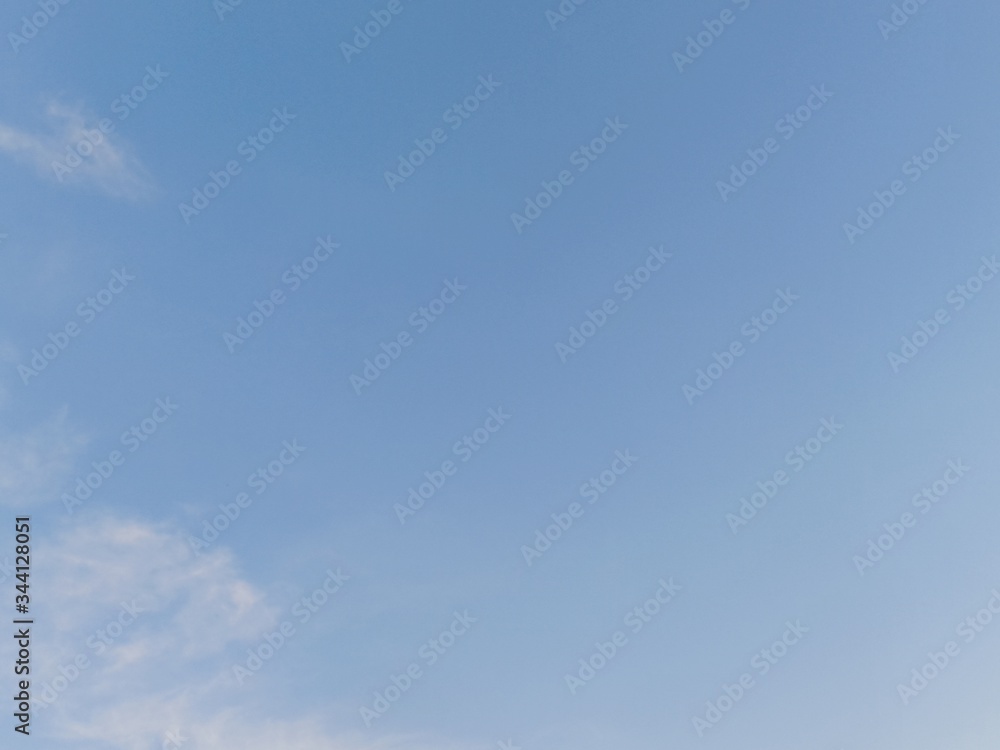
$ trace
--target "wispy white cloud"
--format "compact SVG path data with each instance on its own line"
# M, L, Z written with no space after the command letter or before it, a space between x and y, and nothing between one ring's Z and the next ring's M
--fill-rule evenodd
M209 712L199 710L187 696L159 696L138 698L95 711L95 715L67 726L75 739L103 741L123 750L144 750L175 747L178 740L182 750L273 750L277 748L284 750L470 750L469 746L416 736L373 738L355 732L335 734L320 717L267 718L246 708L235 707ZM496 743L478 745L477 750L496 750Z
M68 419L68 410L64 408L47 421L22 434L0 434L0 504L12 507L21 507L57 498L59 490L70 476L76 460L88 444L88 439L71 425Z
M72 633L83 624L96 627L115 612L120 603L137 599L145 614L152 614L160 627L143 626L138 631L149 644L149 653L171 654L171 658L196 658L206 653L218 653L234 642L250 641L275 622L276 611L267 605L261 592L240 577L231 554L225 547L205 555L196 555L181 535L163 527L106 516L83 523L74 523L59 534L44 558L53 575L48 587L51 598L60 603L53 616L61 632ZM147 651L135 638L128 639L136 654Z
M35 585L50 605L34 614L39 622L52 623L36 646L40 658L34 683L37 698L83 653L90 662L72 681L63 680L61 694L42 710L47 744L55 749L100 747L127 750L176 747L185 750L275 750L470 750L428 737L377 737L335 725L345 712L334 710L324 715L268 715L266 695L236 690L229 674L234 657L276 625L280 611L269 605L262 590L243 577L232 553L221 547L199 556L189 548L181 529L104 515L85 521L73 520L54 536L36 543L38 563ZM100 655L86 645L88 637L116 620L122 601L138 604L143 611ZM277 684L280 700L287 700L287 684ZM478 746L478 750L494 749L495 742ZM257 683L265 694L273 685ZM11 646L0 643L0 655Z
M91 116L80 107L73 107L51 99L45 109L48 132L29 132L0 121L0 151L8 154L17 160L34 166L40 174L58 183L93 186L114 197L137 200L151 193L152 185L146 169L114 130L104 133L99 128L99 118Z

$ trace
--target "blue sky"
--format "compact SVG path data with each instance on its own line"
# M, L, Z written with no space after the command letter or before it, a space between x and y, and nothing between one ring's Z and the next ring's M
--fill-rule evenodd
M470 748L712 747L929 750L996 746L1000 600L994 543L998 401L995 346L999 111L989 97L997 64L995 4L713 2L685 8L586 1L561 20L558 2L422 3L103 5L13 2L0 13L0 192L0 494L11 524L0 559L13 558L13 516L33 517L34 736L55 750ZM782 471L785 483L738 523L741 503ZM947 665L917 691L912 674L953 644ZM618 638L612 658L583 681L584 662ZM247 652L281 641L274 655L250 670ZM411 684L384 711L374 709L394 681ZM381 29L355 53L355 26ZM80 654L89 665L66 679Z

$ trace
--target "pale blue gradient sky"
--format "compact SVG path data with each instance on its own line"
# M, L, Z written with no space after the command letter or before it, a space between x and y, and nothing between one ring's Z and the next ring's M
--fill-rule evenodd
M208 0L158 7L70 2L26 46L0 49L0 336L4 502L36 518L40 621L63 609L64 628L39 629L51 644L41 681L118 608L74 609L87 569L55 549L114 550L124 568L163 563L108 588L148 587L163 603L122 640L130 661L71 688L36 727L51 748L159 747L160 724L127 701L194 701L172 715L197 748L225 748L227 707L250 711L246 742L265 741L264 721L292 722L284 745L297 749L448 746L486 749L512 737L521 748L974 748L995 746L1000 623L985 632L907 708L894 687L998 587L996 326L1000 287L990 283L911 364L894 374L885 357L998 247L997 6L982 0L950 5L931 0L890 40L877 29L892 3L753 3L681 74L671 56L730 2L681 7L590 0L554 31L544 18L552 3L411 3L349 64L337 47L382 4L244 3L220 21ZM104 154L60 185L48 165L77 125L90 128L156 64L170 74L115 130ZM352 579L247 686L227 684L233 663L337 566ZM684 589L583 691L571 696L562 677L670 575ZM184 542L294 437L308 449L213 545L206 571ZM464 609L480 622L371 729L357 711ZM812 631L702 740L690 719L749 668L750 658L798 618ZM974 469L864 578L851 560L957 457ZM724 518L830 416L845 429L735 538ZM123 265L138 278L47 369L24 386L16 369ZM71 517L58 499L166 396L181 408ZM530 569L518 550L624 449L640 460ZM949 125L962 138L853 246L841 228ZM553 349L658 245L674 257L565 365ZM693 407L680 390L786 287L801 298ZM405 526L392 509L498 406L513 417ZM629 127L522 235L509 220L612 117ZM296 118L188 225L176 208L283 106ZM248 606L209 619L219 631L207 657L163 659L161 644L187 642L185 601L211 580ZM835 95L726 203L716 184L820 85ZM383 175L489 74L502 86L393 193ZM234 355L224 337L327 235L341 246ZM404 329L416 342L360 396L348 379ZM469 288L422 334L407 319L455 277ZM119 703L143 719L118 736L89 709ZM37 5L19 0L0 13L0 31L15 31Z

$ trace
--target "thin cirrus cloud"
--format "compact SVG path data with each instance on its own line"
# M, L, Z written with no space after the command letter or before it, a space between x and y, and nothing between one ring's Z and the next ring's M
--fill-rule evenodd
M0 434L0 504L15 508L33 505L57 497L59 490L71 474L77 459L87 446L88 438L71 424L68 418L68 409L63 408L47 420L24 432Z
M92 741L116 750L183 747L187 750L226 750L237 747L253 750L394 750L467 749L431 738L409 736L373 736L337 725L337 718L306 713L275 719L264 718L248 704L284 689L281 682L256 682L253 695L234 687L230 668L245 648L276 627L278 610L269 604L264 592L241 574L237 558L225 547L197 555L173 524L138 521L111 513L69 522L39 546L38 586L54 606L42 606L37 619L56 625L47 629L34 683L36 705L48 746L56 750ZM124 602L138 613L106 649L92 636L114 622ZM88 657L83 668L71 669L81 655ZM202 642L198 649L188 648L193 639ZM0 654L12 647L4 643Z
M45 108L45 117L48 127L48 132L29 132L0 121L0 151L19 162L32 165L41 176L57 184L95 188L114 198L138 201L150 195L153 188L148 172L131 150L114 131L103 133L99 127L99 119L88 115L81 106L72 106L50 99Z

